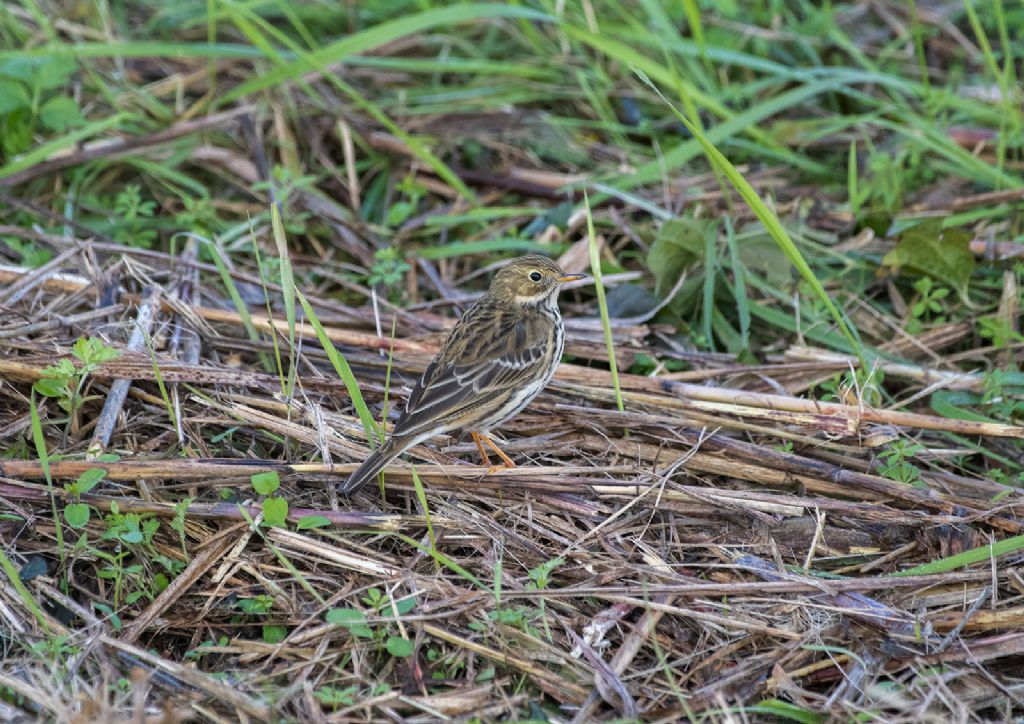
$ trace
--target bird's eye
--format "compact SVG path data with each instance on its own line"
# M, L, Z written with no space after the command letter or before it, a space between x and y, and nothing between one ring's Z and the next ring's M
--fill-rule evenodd
M540 282L543 276L537 271L532 271L529 275L530 280L534 282Z

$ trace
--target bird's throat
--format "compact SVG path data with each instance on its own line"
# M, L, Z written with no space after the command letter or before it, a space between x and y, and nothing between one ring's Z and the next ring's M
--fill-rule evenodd
M557 310L557 289L555 289L535 295L515 295L513 299L516 305L529 308L542 308L550 310Z

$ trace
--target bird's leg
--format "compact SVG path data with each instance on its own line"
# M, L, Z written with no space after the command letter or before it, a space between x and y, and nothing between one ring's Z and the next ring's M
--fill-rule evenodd
M479 437L496 452L503 462L503 465L490 467L488 473L494 472L499 470L516 467L515 462L502 451L498 445L491 440L487 435L480 435Z
M475 432L470 432L471 436L478 448L483 464L491 468L491 462L481 439L483 436Z

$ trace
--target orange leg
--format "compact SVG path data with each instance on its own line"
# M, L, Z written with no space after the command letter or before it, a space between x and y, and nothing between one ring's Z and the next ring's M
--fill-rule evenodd
M490 467L488 471L489 473L508 468L516 467L515 462L502 451L487 435L479 435L480 438L500 457L503 462L503 465Z
M483 464L489 467L491 466L491 462L482 441L483 436L475 432L471 432L470 434L478 448Z

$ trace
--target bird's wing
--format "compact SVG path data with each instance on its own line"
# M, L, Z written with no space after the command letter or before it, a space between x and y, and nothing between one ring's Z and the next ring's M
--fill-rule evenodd
M501 308L478 304L469 310L455 327L437 355L427 368L411 394L404 413L394 429L395 436L413 436L458 419L473 408L491 403L504 404L502 400L541 376L549 361L554 341L551 320L539 315L523 315Z

